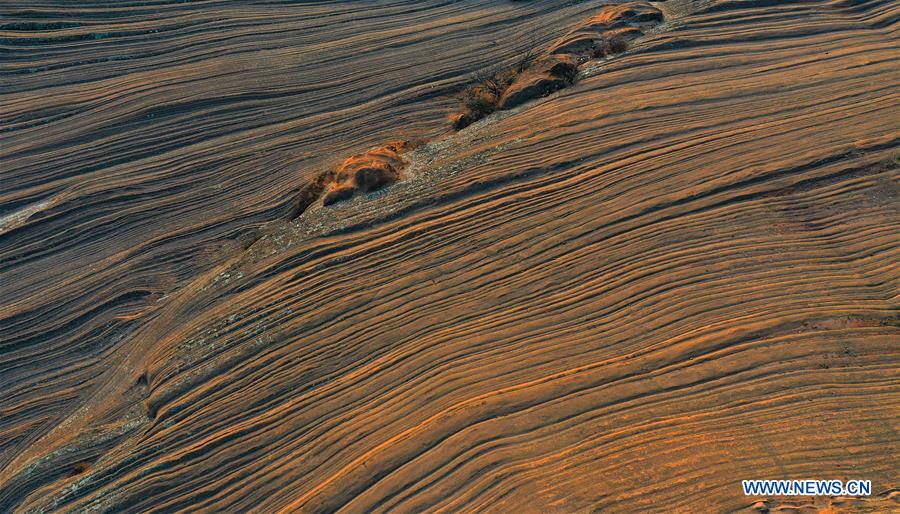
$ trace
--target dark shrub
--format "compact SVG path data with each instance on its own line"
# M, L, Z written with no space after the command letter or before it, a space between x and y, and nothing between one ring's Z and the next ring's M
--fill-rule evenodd
M573 83L577 77L578 73L578 66L573 62L559 62L552 66L549 71L550 74L555 77L560 78L569 83Z
M628 48L628 43L623 37L614 36L614 37L604 40L603 44L604 50L605 55L612 55L621 53L625 52Z
M479 84L465 89L459 94L458 98L461 104L464 109L480 118L489 114L495 111L498 98L494 93L484 88Z
M620 36L612 36L614 37L604 39L594 44L590 51L591 58L600 58L625 52L628 48L628 41Z
M533 65L538 55L533 48L523 54L508 68L497 66L483 70L472 75L470 85L455 94L455 98L461 104L458 112L450 116L451 124L455 130L460 130L492 113L498 109L498 105L504 94L522 73Z

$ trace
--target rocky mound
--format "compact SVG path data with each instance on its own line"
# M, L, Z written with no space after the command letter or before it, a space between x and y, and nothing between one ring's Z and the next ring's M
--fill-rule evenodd
M457 131L497 110L511 109L531 100L543 97L573 84L577 78L580 65L593 58L604 57L624 52L627 48L628 42L644 34L646 30L662 22L664 18L663 13L649 2L637 1L621 4L608 4L577 28L554 43L536 59L524 58L515 69L499 70L476 75L474 83L458 96L464 110L450 115L452 125Z
M498 105L499 109L510 109L536 98L542 97L569 86L574 83L578 73L578 63L572 56L565 54L559 55L550 55L543 57L517 77L500 98Z
M554 54L572 54L582 57L604 55L608 53L604 47L604 42L617 39L630 40L640 36L648 29L662 22L664 18L662 11L648 2L636 1L620 4L608 5L586 21L578 28L560 39L552 45L549 51Z
M394 141L382 147L359 154L354 155L346 159L334 174L333 182L328 186L322 203L327 206L343 200L347 200L359 192L371 192L397 181L400 177L400 172L404 166L404 161L400 154L411 147L411 143L407 141Z

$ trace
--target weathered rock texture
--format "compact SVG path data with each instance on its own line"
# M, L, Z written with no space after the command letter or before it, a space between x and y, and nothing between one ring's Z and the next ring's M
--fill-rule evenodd
M274 222L318 173L358 149L383 144L403 129L435 135L446 130L444 90L480 67L519 53L527 29L552 42L601 8L600 2L421 1L213 2L5 2L0 70L0 337L0 512L515 512L729 512L792 502L742 495L743 478L870 478L877 496L857 503L831 498L822 508L897 511L900 383L900 246L897 47L900 5L891 1L666 1L667 27L615 59L584 66L577 84L410 152L403 179L383 193L323 208L318 202L295 220ZM234 238L254 226L264 234L244 252ZM21 30L8 23L62 23L58 28Z
M569 55L549 55L541 58L517 77L499 99L498 105L499 109L508 109L516 107L530 100L544 96L569 86L573 84L578 73L577 61Z
M451 114L450 118L453 129L460 130L496 111L515 108L529 101L541 98L572 85L578 76L579 66L590 59L621 53L626 50L629 41L644 34L645 30L661 23L664 17L660 9L645 0L620 4L607 4L579 27L557 41L547 49L539 51L539 57L521 69L509 69L495 73L487 79L494 87L486 87L485 83L472 84L462 97L467 109ZM503 87L497 88L498 82Z
M643 34L646 29L656 26L663 21L664 17L661 10L649 2L643 1L636 1L606 6L576 29L554 43L550 49L550 53L563 54L571 54L581 56L596 54L602 51L604 41L619 38L626 40L633 39Z
M333 182L327 187L323 201L325 205L330 205L336 202L351 198L354 194L374 191L399 180L401 171L405 164L400 153L410 148L411 144L406 141L397 141L373 150L347 158L334 174Z

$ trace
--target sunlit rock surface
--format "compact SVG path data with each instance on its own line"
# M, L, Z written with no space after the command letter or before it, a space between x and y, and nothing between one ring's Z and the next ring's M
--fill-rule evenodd
M898 508L900 432L898 101L897 1L649 1L664 21L641 29L624 53L581 62L575 84L490 115L456 133L447 127L455 90L480 68L512 62L531 48L549 48L607 8L606 2L419 1L221 2L70 2L27 0L0 5L0 485L0 512L756 512L762 507L889 512ZM417 138L428 142L404 153L399 179L324 207L322 174L385 142ZM743 496L741 479L870 479L873 498L798 501Z

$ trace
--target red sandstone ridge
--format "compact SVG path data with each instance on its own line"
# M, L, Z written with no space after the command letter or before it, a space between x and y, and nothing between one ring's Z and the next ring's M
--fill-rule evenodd
M563 54L561 55L550 55L543 57L517 77L513 83L505 90L498 103L499 109L509 109L522 104L532 99L541 97L569 86L575 81L578 73L577 61L570 55Z
M350 198L358 192L369 192L374 191L399 180L401 171L406 164L400 154L413 147L409 141L394 141L382 147L348 157L333 174L334 179L327 187L322 203L327 206Z
M558 40L550 49L550 53L557 54L572 54L584 58L601 56L613 53L603 43L617 39L631 40L640 36L648 29L663 21L663 14L659 9L647 2L638 1L606 6L596 14L587 20L578 28Z
M622 53L628 48L628 42L644 34L646 30L662 22L664 17L661 11L648 2L637 1L621 4L607 5L575 29L558 40L537 58L532 54L523 57L513 69L499 69L480 73L474 77L474 83L459 94L462 110L450 116L452 126L459 130L496 111L514 108L534 99L543 97L573 84L577 78L579 66L591 59Z

